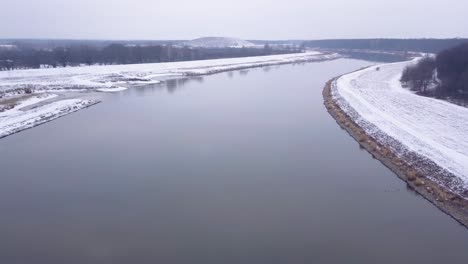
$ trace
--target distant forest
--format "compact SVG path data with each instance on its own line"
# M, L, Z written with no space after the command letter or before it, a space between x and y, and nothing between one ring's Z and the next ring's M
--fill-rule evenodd
M409 66L405 69L402 75L401 81L412 89L422 94L432 96L443 98L448 97L459 99L468 99L468 42L440 52L434 57L429 56L422 59L415 65Z
M98 45L78 45L76 44L64 47L56 46L52 48L37 48L37 46L28 45L8 46L0 47L0 70L29 69L48 67L60 67L102 64L100 65L121 64L152 63L182 61L200 60L226 58L270 55L297 52L301 50L293 49L274 49L267 44L262 48L194 48L179 46L175 46L170 44L150 45L112 44L102 47Z
M334 49L344 49L367 50L396 51L406 51L430 53L435 53L458 45L467 42L468 39L461 39L455 38L457 39L346 39L305 41L304 46L311 48Z

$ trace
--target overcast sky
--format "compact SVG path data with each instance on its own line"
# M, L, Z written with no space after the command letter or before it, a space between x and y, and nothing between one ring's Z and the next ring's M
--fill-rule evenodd
M0 0L1 13L0 20L0 38L53 38L92 39L189 39L205 36L226 36L247 39L305 39L394 37L402 38L415 37L468 37L468 0L310 0L289 0L285 1L263 0L84 0Z

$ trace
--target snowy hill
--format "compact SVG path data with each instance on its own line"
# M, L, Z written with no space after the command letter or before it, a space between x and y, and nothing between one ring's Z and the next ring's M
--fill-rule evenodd
M254 43L247 41L239 39L232 38L218 37L204 37L185 42L184 45L185 45L193 47L210 48L224 48L228 47L237 48L248 47L252 47L256 46Z

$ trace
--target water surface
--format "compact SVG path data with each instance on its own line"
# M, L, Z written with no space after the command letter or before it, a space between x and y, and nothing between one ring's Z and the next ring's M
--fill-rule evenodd
M338 60L329 62L292 65L218 74L201 78L173 80L163 85L131 89L122 93L105 95L101 104L24 132L0 140L0 263L354 263L467 263L468 232L452 219L406 188L405 184L379 162L359 148L358 144L340 128L325 110L321 93L325 82L332 77L366 66L367 62L351 60Z

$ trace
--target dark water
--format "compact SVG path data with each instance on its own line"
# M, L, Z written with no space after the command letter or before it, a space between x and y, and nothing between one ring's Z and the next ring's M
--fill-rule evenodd
M468 263L468 232L452 219L406 188L404 183L366 152L338 126L325 110L321 94L324 83L333 76L365 66L366 62L339 60L329 62L251 70L169 82L164 86L131 89L123 93L106 95L102 104L19 134L0 140L0 263Z

